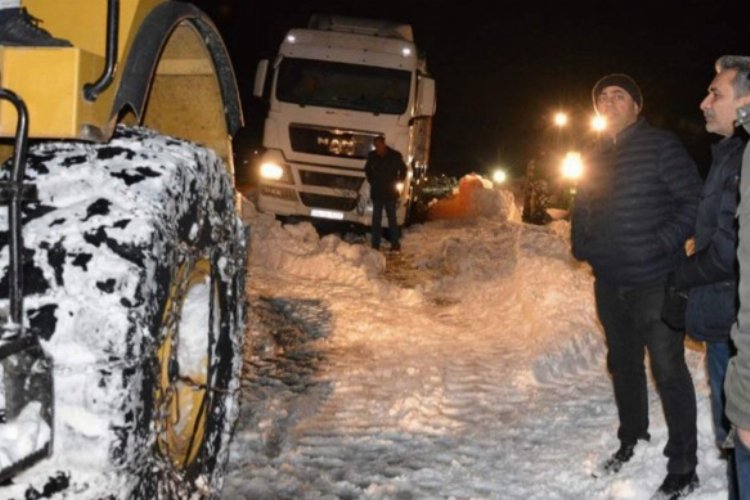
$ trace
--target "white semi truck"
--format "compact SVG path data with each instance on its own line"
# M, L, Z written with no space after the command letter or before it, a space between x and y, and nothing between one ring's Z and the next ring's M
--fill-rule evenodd
M399 225L406 221L416 183L423 177L428 167L432 120L436 107L435 81L428 75L425 60L421 58L415 45L411 26L388 21L317 15L312 17L306 29L292 29L285 36L273 64L268 59L259 62L255 80L254 95L269 99L269 111L265 122L263 144L265 151L260 161L258 201L260 210L283 216L296 216L338 220L370 225L372 213L368 187L365 182L364 165L376 136L384 135L389 146L402 153L407 169L398 207Z

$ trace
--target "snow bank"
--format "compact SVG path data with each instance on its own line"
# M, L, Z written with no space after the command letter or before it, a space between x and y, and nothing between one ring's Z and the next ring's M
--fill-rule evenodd
M312 224L308 222L282 225L273 215L259 213L251 202L247 201L243 204L244 216L251 228L250 262L253 268L262 269L266 272L278 271L303 279L325 280L339 283L364 284L383 272L386 260L382 254L363 245L350 244L333 235L320 238Z

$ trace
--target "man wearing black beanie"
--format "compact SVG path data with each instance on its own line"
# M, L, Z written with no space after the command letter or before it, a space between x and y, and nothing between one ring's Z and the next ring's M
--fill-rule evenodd
M612 379L619 420L619 449L602 465L601 474L615 473L629 461L639 440L649 441L648 402L645 351L649 352L651 368L665 414L669 436L664 452L668 459L666 478L653 498L675 498L686 495L697 486L697 417L695 391L684 357L684 333L672 330L661 318L667 278L684 255L684 243L692 235L702 183L697 167L675 134L650 126L640 115L643 105L642 91L631 77L617 73L603 77L595 84L592 92L596 112L606 120L606 128L599 142L585 157L587 172L579 187L572 215L572 244L574 257L589 263L594 270L597 313L604 328L607 345L607 366Z
M592 91L595 109L599 97L605 88L613 86L621 88L627 92L642 111L643 103L643 98L641 90L635 81L626 74L617 73L602 77L595 85Z
M606 134L613 139L623 130L636 122L643 108L643 98L640 88L633 79L624 74L610 74L600 79L595 85L592 91L595 111L606 120Z

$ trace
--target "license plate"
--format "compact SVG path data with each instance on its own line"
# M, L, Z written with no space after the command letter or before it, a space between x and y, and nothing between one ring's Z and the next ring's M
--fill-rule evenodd
M311 216L321 218L335 220L344 220L344 213L342 212L330 210L320 209L311 209Z

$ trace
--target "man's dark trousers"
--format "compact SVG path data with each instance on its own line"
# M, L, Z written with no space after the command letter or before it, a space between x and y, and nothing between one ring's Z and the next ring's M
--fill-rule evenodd
M392 247L399 247L399 234L396 210L396 200L372 200L373 205L372 226L372 239L371 243L373 248L379 249L380 245L382 228L382 217L383 209L385 209L389 227L389 238Z
M607 365L613 381L614 391L620 422L618 437L622 442L631 443L648 436L648 396L644 357L644 349L648 349L651 362L651 369L662 404L670 436L663 453L668 457L667 471L671 473L688 473L695 469L697 461L696 395L692 380L684 358L684 334L670 329L659 317L664 297L664 281L638 286L616 286L597 280L595 284L595 290L598 314L604 328L608 348Z

